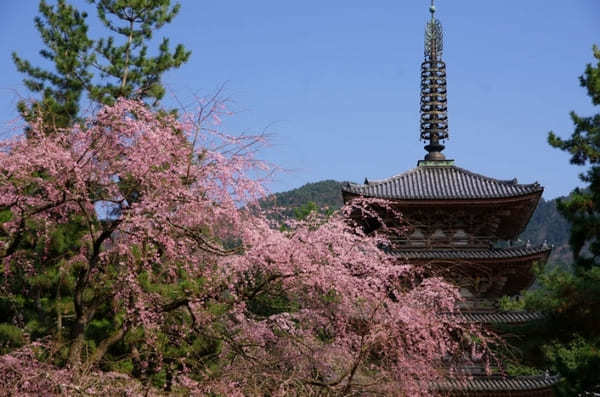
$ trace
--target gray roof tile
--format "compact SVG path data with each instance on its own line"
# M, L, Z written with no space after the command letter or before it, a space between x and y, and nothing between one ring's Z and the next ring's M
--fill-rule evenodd
M549 253L553 249L545 244L540 246L523 246L504 248L497 248L483 249L473 248L451 249L387 249L387 252L392 255L404 259L495 259L502 259L522 257L539 254Z
M476 376L466 380L450 379L436 383L434 389L445 392L468 391L480 392L491 391L521 391L547 389L551 387L558 382L559 377L547 375L540 375L538 376L522 376L512 377L490 376Z
M346 183L341 190L346 193L372 197L392 199L411 200L444 199L484 199L520 196L544 191L537 182L532 184L518 184L516 179L510 180L499 180L481 175L453 165L434 166L429 165L418 167L401 174L382 180L368 181L364 184Z
M544 318L543 314L539 312L517 311L507 311L485 312L473 312L465 311L455 315L461 322L487 324L523 324L532 321L541 320Z

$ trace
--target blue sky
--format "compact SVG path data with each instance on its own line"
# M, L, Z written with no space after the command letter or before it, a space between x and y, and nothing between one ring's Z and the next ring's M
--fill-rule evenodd
M182 43L193 52L189 63L165 76L164 82L184 103L197 94L207 94L226 82L226 94L234 100L237 114L225 124L229 132L264 131L273 134L271 146L262 151L261 156L288 171L279 174L271 187L275 192L326 179L358 181L383 178L411 169L425 153L418 139L419 72L423 54L423 30L429 14L427 0L381 0L368 2L353 0L302 1L183 0L181 13L172 24L159 31L156 37L169 36L172 44ZM518 178L521 183L539 182L546 187L545 199L567 194L577 183L577 175L583 169L569 165L567 155L546 145L547 132L552 130L565 137L572 132L569 110L588 115L595 111L577 78L592 59L592 43L600 44L600 0L458 1L438 0L437 9L445 31L444 59L447 63L450 138L445 153L460 166L500 179ZM41 43L33 25L38 1L0 1L2 20L0 27L0 123L16 117L14 106L19 96L28 95L10 58L12 50L37 63ZM85 0L70 0L87 8Z

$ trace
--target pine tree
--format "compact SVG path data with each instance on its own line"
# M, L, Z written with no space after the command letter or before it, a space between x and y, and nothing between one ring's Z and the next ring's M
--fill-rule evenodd
M112 104L120 97L143 100L149 105L157 106L165 91L160 79L165 72L189 60L190 53L180 44L171 52L167 39L163 39L156 56L151 56L149 43L155 31L173 20L180 8L178 4L171 7L170 0L92 0L99 19L109 33L105 37L93 39L89 36L88 14L65 0L59 0L54 4L41 0L39 6L39 15L33 20L44 44L40 54L51 63L51 67L37 66L13 52L13 60L18 70L25 75L24 83L31 92L40 96L37 101L30 103L23 101L18 104L18 109L25 120L30 122L41 115L43 122L35 127L49 135L71 131L74 124L84 119L80 109L85 99L99 105ZM82 210L49 230L44 222L22 224L29 231L21 233L7 249L0 253L0 259L15 252L19 252L32 259L38 272L34 278L29 272L15 273L9 289L13 292L0 295L0 348L17 347L28 336L32 338L54 335L59 341L68 340L75 329L72 319L74 302L69 298L75 278L65 270L65 264L84 246L89 243L84 239L91 225L97 228L110 227L110 221L99 218L95 212L86 212ZM88 343L105 338L112 333L119 320L103 300L99 299L101 303L96 312L93 328L86 336ZM12 215L0 204L0 249L3 245ZM34 131L31 125L24 131L29 138ZM41 170L38 176L45 181L49 176ZM48 233L48 241L41 241L39 236ZM0 271L0 280L6 281L5 274Z
M60 0L53 6L42 0L39 6L40 15L35 18L35 24L45 46L39 53L53 64L53 68L47 69L33 65L13 52L13 60L18 70L26 75L24 81L27 88L34 93L42 93L42 99L30 105L23 101L18 104L19 112L28 120L41 114L47 122L48 128L67 127L78 119L83 93L92 103L111 104L119 97L140 99L156 107L166 92L161 80L163 74L170 69L177 68L188 61L190 54L181 43L171 51L168 38L164 38L158 48L156 57L149 55L149 42L157 30L173 20L180 10L180 4L171 6L171 0L87 0L96 6L98 18L111 35L95 39L89 38L88 31L87 14L64 0Z
M105 84L95 85L90 88L90 99L106 104L112 104L116 98L123 97L152 101L155 106L164 95L165 91L160 78L168 70L179 67L189 59L190 53L180 43L172 53L169 48L169 40L164 37L159 47L157 56L148 56L148 47L146 42L152 39L153 32L172 21L179 11L180 4L170 7L170 0L88 0L97 4L98 16L106 28L120 36L124 40L119 46L113 37L97 40L95 50L106 62L98 66L102 77L109 79Z
M560 202L559 207L560 211L572 225L570 241L576 260L576 268L583 271L598 265L598 258L600 254L600 113L586 117L581 117L572 110L571 117L575 126L575 130L569 139L563 139L550 132L548 140L552 146L568 152L572 155L570 160L572 164L581 165L590 165L590 169L580 175L580 179L589 185L586 189L577 189L567 200ZM584 74L580 78L581 85L586 88L594 106L600 105L600 49L594 45L594 56L598 61L597 65L588 64Z
M79 112L79 104L83 91L90 87L92 78L91 67L95 60L95 55L91 53L93 42L88 36L87 14L79 11L63 0L59 0L56 6L47 5L46 1L42 0L39 6L40 16L35 17L35 25L45 46L40 52L41 56L53 63L55 70L48 70L33 65L13 52L12 57L18 71L27 75L24 81L27 88L34 93L43 93L40 101L29 105L23 101L19 102L18 109L27 121L42 113L46 118L48 124L57 127L64 127L72 123Z
M530 346L534 344L540 347L538 351L546 360L542 365L550 365L552 370L557 372L564 378L558 388L560 394L566 396L584 395L600 392L600 287L600 113L583 118L573 111L571 115L575 128L569 139L560 138L553 131L548 134L549 145L571 153L571 164L590 167L579 178L588 185L583 189L575 189L567 199L559 201L558 209L571 225L570 243L575 259L572 272L557 269L540 277L541 288L526 295L525 302L528 308L545 312L547 317L545 326L537 328L537 335L529 335L527 339ZM597 65L588 64L580 80L595 106L600 105L600 48L593 46L594 55ZM531 344L535 340L541 342Z

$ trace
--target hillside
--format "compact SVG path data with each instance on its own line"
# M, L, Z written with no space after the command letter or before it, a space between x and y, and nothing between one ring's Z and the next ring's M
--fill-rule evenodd
M293 216L297 209L310 203L315 203L318 208L323 209L339 209L343 204L341 192L341 187L342 183L332 180L326 180L318 182L306 184L298 188L288 191L274 194L261 201L261 207L266 208L278 207L283 209L282 215Z
M567 222L558 212L556 206L556 199L548 201L541 199L526 229L519 237L523 241L529 241L533 244L541 244L545 241L555 246L549 262L564 265L570 263L572 258L568 244L569 234L569 226ZM342 205L341 187L342 183L331 179L319 182L306 184L296 189L275 194L263 201L263 208L278 207L284 208L283 214L292 217L297 209L311 202L315 203L317 208L339 209Z
M306 184L298 188L285 192L277 193L272 196L277 205L285 207L299 207L311 201L321 208L326 207L339 209L343 204L341 191L342 182L338 182L333 180L326 180L318 182Z
M539 244L545 241L554 246L549 262L551 263L565 265L572 262L572 254L568 243L569 239L570 227L567 221L558 211L556 207L557 199L547 201L543 199L541 199L527 227L519 238L524 241L530 240L532 244Z

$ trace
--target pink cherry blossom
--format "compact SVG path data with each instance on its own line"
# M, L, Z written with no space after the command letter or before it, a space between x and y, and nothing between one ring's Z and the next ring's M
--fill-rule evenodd
M138 328L145 334L137 349L141 371L157 371L165 366L160 335L170 335L174 344L192 334L208 335L221 343L219 372L209 374L186 357L179 357L173 387L200 395L211 392L227 395L359 394L412 395L434 395L433 383L452 370L452 358L465 352L464 335L477 335L485 341L479 330L455 320L459 296L456 288L388 255L381 247L389 243L383 234L366 234L352 220L355 215L377 217L376 206L392 209L384 200L358 200L330 217L311 216L303 222L288 220L282 228L255 204L265 194L264 179L272 170L254 157L263 137L228 135L217 129L227 111L217 100L204 103L196 115L173 116L154 113L138 102L121 99L74 128L47 134L40 121L30 124L30 137L18 137L0 142L0 209L10 211L11 219L2 224L0 247L6 292L15 269L35 273L48 258L20 248L20 238L34 224L38 241L49 243L52 229L78 215L84 218L87 230L78 252L63 259L61 270L74 276L73 301L75 321L66 368L58 368L33 358L34 344L0 358L0 384L7 390L29 395L70 393L63 388L73 387L91 394L110 389L88 384L90 371L111 380L116 375L99 373L97 365L110 347ZM100 303L109 303L113 314L122 320L112 336L99 343L95 354L84 354L84 333ZM293 305L270 315L259 314L252 306L257 298L274 292L283 293ZM183 287L177 297L164 293L160 286ZM122 383L125 392L136 396L138 383ZM49 352L57 341L50 338L41 346ZM173 322L174 312L189 320ZM474 351L480 359L485 353L485 347Z

